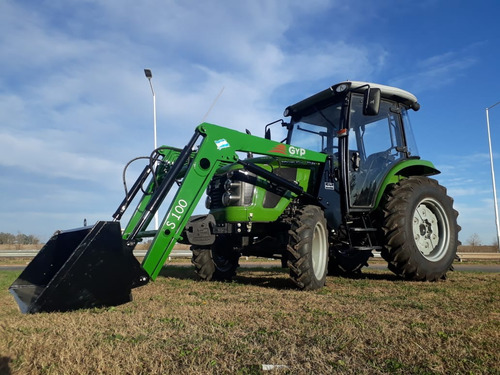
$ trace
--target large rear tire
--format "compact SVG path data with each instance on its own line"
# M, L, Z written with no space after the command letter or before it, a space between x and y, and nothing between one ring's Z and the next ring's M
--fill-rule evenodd
M325 285L328 265L329 247L327 226L323 211L318 206L310 205L306 205L297 210L292 222L289 232L289 242L287 248L288 267L290 268L290 275L291 279L298 288L305 290L313 290L321 288Z
M447 194L446 189L435 180L421 176L415 176L403 180L393 186L386 196L383 206L383 240L385 245L382 251L383 258L388 261L388 268L398 275L407 279L425 281L434 281L445 278L447 272L450 268L455 257L458 244L458 233L460 228L457 224L458 212L453 209L453 200Z

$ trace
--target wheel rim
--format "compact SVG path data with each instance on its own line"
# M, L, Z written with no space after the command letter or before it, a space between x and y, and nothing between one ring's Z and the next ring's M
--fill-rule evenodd
M236 263L229 255L225 254L220 254L216 252L212 251L212 258L216 267L220 272L225 273L229 272L233 269L235 268L235 263Z
M326 269L327 261L327 256L328 248L326 230L325 226L321 223L317 223L315 227L314 232L312 246L312 258L313 268L315 276L318 280L323 277Z
M443 207L437 200L430 198L425 198L417 206L413 215L413 236L417 248L422 255L430 261L436 262L444 257L448 249L450 241L450 223Z

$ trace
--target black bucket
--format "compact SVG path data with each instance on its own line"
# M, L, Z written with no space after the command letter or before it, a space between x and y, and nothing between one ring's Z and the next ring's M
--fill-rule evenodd
M92 307L115 306L132 300L131 289L146 284L149 280L149 276L134 256L131 248L127 247L122 239L120 226L118 222L99 221L94 226L56 232L16 280L8 290L13 294L20 309L24 313L66 311Z

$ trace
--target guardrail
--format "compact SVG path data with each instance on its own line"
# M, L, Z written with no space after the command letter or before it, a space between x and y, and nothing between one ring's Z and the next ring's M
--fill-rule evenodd
M34 258L38 254L39 250L0 250L0 257L19 257ZM168 258L191 258L192 254L190 250L173 249ZM134 250L133 254L137 257L144 257L148 251L144 250Z

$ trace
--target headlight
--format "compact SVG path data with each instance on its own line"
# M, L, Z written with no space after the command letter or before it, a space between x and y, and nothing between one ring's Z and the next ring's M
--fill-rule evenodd
M233 181L232 181L228 178L224 184L224 190L227 191L231 191L233 186Z
M208 209L210 209L212 201L211 197L209 196L207 196L206 199L205 203L205 207Z
M231 200L231 196L230 193L226 192L225 192L222 197L222 204L225 206L229 206Z
M229 206L235 204L239 201L240 197L232 194L228 192L225 192L222 196L222 204L225 206Z

